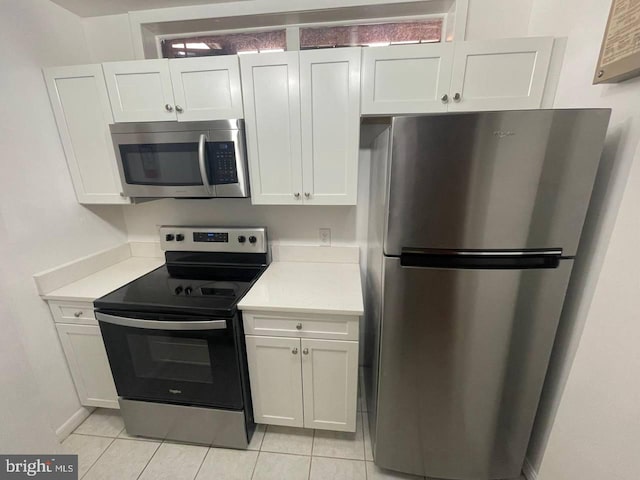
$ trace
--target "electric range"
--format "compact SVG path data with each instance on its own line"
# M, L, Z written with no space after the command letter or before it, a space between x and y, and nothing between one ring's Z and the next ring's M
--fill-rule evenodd
M235 448L247 448L255 427L253 417L241 314L236 305L268 266L268 255L266 229L257 228L172 227L166 226L160 229L162 247L165 252L165 265L96 300L94 305L119 398L119 402L126 429L129 434Z

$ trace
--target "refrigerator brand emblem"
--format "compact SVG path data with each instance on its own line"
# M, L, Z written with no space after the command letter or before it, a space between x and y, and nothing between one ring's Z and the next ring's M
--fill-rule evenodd
M495 131L494 130L493 135L499 138L504 138L510 136L514 136L515 134L515 132L511 131Z

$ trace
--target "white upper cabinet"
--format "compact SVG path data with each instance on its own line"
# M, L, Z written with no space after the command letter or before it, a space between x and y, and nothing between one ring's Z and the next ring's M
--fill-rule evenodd
M300 89L304 203L319 205L355 205L357 198L357 184L360 116L360 80L361 48L341 48L300 52Z
M547 77L554 38L529 37L524 38L413 45L397 45L386 47L367 48L363 50L362 101L362 115L393 115L441 112L522 109L540 108Z
M466 42L455 43L455 48L450 95L449 111L469 111L515 109L534 109L540 107L547 77L554 38L524 38Z
M243 118L242 98L238 57L234 55L207 57L169 60L169 66L173 88L177 117L178 121L203 121L215 119L234 119Z
M363 49L362 70L362 114L410 114L426 112L446 112L454 50L453 43L434 44L402 45L386 47L367 48Z
M78 201L82 204L122 204L131 201L122 195L122 187L117 168L109 127L113 119L101 66L98 64L50 68L44 69L44 76L71 177Z
M103 69L115 122L143 122L176 120L175 105L168 60L164 59L156 60L130 61L103 63Z
M289 204L352 205L356 204L360 113L360 69L361 55L359 47L339 49L245 55L240 59L252 195L252 204Z
M302 177L300 113L299 72L298 52L283 52L245 55L240 58L242 77L242 88L244 99L245 123L251 185L252 204L302 204Z

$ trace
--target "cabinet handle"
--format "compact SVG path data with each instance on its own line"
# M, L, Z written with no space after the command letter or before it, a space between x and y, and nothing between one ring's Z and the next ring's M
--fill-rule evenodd
M82 311L78 311L74 313L74 317L79 318L81 315L82 317L83 312Z
M305 197L305 198L309 199L311 197L311 193L307 192L304 193Z
M453 97L453 99L455 102L459 102L461 99L461 94L459 93L455 93Z
M302 353L305 355L308 355L309 353L309 352L308 348L304 348Z
M299 192L295 192L297 193L294 193L294 197L297 199L301 198L300 197L300 193Z
M171 112L173 111L173 106L169 104L165 104L165 107L166 111Z
M183 112L183 108L180 105L176 105L175 108L178 113L182 113Z
M441 98L442 103L447 103L449 98L447 94L444 94Z
M301 330L302 328L302 323L298 323L296 326L297 331L298 330Z
M291 352L292 352L293 355L296 355L298 352L298 348L296 348L294 347Z

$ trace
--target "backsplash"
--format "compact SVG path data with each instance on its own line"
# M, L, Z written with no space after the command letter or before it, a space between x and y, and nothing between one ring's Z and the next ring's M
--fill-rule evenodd
M331 228L331 244L354 244L356 240L356 229L357 207L351 206L253 206L248 199L210 199L196 200L164 199L123 208L130 241L157 241L159 225L189 225L244 226L250 225L267 226L269 241L281 241L306 244L319 244L319 228Z

